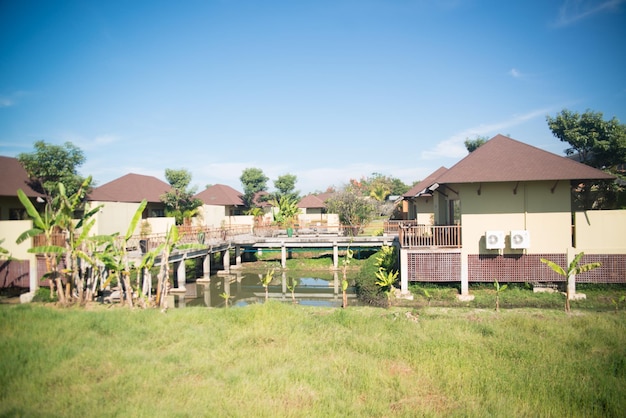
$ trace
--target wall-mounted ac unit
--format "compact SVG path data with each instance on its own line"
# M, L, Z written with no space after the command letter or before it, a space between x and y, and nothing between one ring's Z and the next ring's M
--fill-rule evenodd
M510 236L511 244L511 249L526 249L530 247L530 236L529 231L525 230L511 230Z
M486 249L503 249L505 246L505 236L503 231L486 231L485 235Z

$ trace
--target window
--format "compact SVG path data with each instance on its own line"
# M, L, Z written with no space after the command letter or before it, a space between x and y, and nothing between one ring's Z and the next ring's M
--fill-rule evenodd
M28 219L26 211L24 208L12 208L10 209L9 210L9 220L24 220Z

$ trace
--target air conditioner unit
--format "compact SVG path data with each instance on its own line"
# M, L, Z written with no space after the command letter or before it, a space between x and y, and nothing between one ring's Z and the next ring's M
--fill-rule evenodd
M503 249L505 246L505 237L503 231L486 231L485 235L486 249Z
M526 249L530 247L530 236L529 231L525 230L512 230L510 234L511 246L512 249Z

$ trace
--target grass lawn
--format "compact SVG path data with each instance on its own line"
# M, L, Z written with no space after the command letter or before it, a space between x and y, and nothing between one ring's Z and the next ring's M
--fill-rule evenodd
M122 416L145 417L199 416L290 417L402 416L593 417L622 416L626 410L626 313L577 310L570 316L557 309L504 309L497 314L493 309L434 307L380 309L365 307L327 309L271 303L228 309L188 308L162 313L156 309L140 310L101 306L61 309L40 304L0 306L0 416Z

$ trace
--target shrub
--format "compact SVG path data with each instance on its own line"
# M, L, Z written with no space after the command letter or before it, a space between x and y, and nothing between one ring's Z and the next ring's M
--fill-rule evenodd
M358 297L364 303L374 306L385 307L387 304L387 298L376 283L376 276L379 266L378 261L376 257L370 257L364 261L355 279L355 286Z

